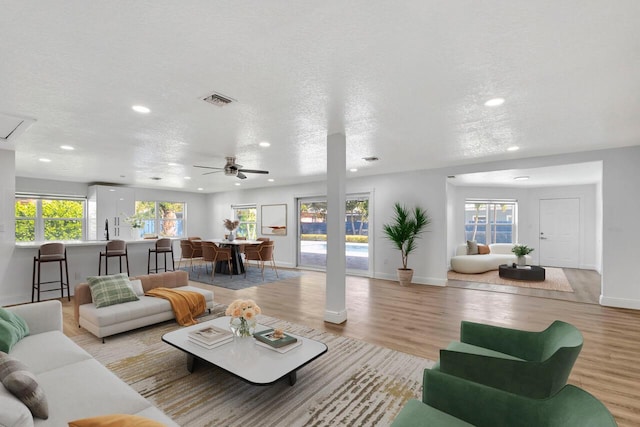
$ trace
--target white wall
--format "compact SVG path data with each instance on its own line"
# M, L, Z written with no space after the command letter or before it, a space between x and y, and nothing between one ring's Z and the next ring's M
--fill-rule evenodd
M14 250L15 234L15 204L13 203L15 191L15 152L7 150L0 149L0 305L2 305L2 296L14 293L13 287L12 268L12 258Z
M579 198L580 202L580 247L579 260L580 268L600 270L600 259L596 250L596 244L598 233L597 218L601 215L597 214L597 185L588 185L536 188L455 186L454 206L452 211L454 216L454 233L456 244L449 248L448 254L452 257L458 244L465 242L464 225L464 207L466 199L514 199L518 201L517 235L518 243L525 244L535 249L539 248L539 204L541 199ZM533 264L538 263L538 252L534 250L531 254Z

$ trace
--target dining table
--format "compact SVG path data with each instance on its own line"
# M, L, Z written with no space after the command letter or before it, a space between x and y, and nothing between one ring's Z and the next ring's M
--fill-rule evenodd
M231 241L224 239L206 239L202 241L206 241L211 242L222 247L231 247L231 262L233 274L244 274L245 270L241 254L241 249L245 246L258 245L264 242L255 240L249 240L235 239ZM218 273L229 274L228 263L225 261L217 261L215 268L215 272Z

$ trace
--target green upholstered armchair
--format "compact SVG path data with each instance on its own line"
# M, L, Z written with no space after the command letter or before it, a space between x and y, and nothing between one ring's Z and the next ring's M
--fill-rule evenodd
M544 399L535 399L517 395L430 369L425 375L425 389L422 402L411 399L404 407L393 422L392 427L452 426L503 427L611 427L618 425L606 407L597 399L586 391L571 385L566 385L554 396Z
M539 332L531 332L463 321L461 325L461 333L460 342L453 342L444 350L440 350L440 360L434 369L472 381L521 395L536 398L546 398L558 392L566 383L572 368L582 348L583 338L579 330L570 324L560 321L554 321L546 330Z

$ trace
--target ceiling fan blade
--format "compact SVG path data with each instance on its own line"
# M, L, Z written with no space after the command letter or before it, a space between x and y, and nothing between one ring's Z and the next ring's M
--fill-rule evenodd
M207 172L202 174L203 176L211 174L220 173L224 171L221 170L217 170L215 171Z
M241 169L237 170L240 172L250 173L263 174L269 174L269 171L263 170L242 169Z
M236 176L237 176L237 178L241 179L245 179L247 178L246 175L245 176L242 172L238 172Z
M194 165L193 167L200 168L211 169L222 170L225 168L214 167L202 166L198 165Z

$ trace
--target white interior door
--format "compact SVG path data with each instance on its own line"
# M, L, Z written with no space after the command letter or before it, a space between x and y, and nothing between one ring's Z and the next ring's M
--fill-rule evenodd
M539 264L544 266L574 268L578 268L579 264L580 224L580 200L576 198L569 199L540 199Z

